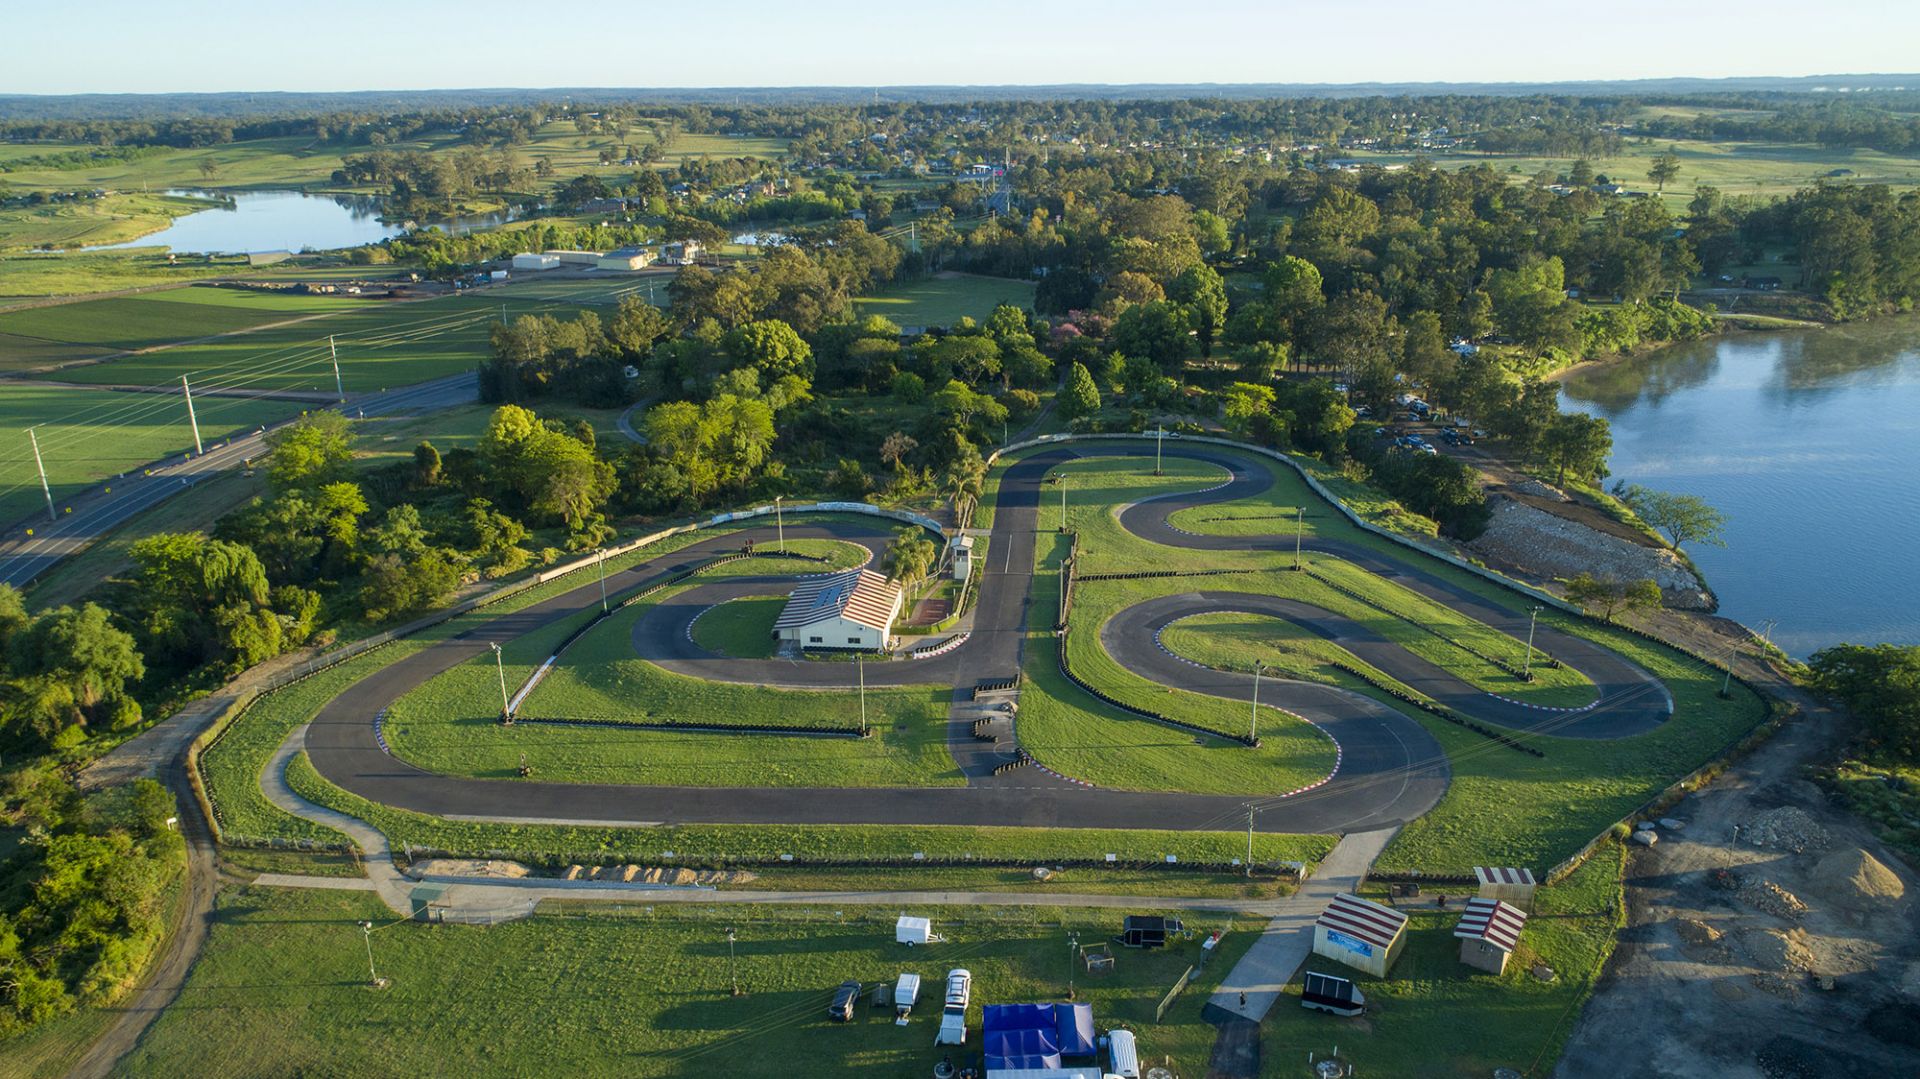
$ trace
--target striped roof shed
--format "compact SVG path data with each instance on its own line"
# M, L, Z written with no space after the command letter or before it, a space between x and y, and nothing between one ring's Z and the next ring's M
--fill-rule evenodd
M1531 871L1524 868L1494 867L1474 867L1474 873L1479 885L1499 885L1532 887L1536 885L1536 881Z
M1479 940L1510 953L1515 949L1522 929L1528 918L1527 912L1497 899L1474 898L1467 901L1466 911L1452 934L1458 938Z
M1390 948L1406 924L1408 917L1404 913L1350 894L1343 893L1335 896L1316 921L1316 926L1344 934L1382 949Z
M860 567L807 580L794 589L774 626L775 631L808 626L825 619L838 617L881 632L888 632L901 601L901 589L880 574Z

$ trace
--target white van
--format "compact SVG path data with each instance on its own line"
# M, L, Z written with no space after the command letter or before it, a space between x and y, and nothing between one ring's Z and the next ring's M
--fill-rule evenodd
M1123 1029L1114 1029L1107 1032L1108 1072L1122 1079L1140 1079L1141 1074L1136 1040L1133 1032Z

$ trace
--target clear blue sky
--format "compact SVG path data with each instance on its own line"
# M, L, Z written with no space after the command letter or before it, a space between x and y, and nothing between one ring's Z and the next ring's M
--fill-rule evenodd
M1920 68L1920 3L1913 0L1740 0L1736 4L1464 0L990 0L932 5L906 0L647 0L643 4L416 0L373 5L99 0L83 4L16 4L5 20L0 92L53 93L589 86L631 87L1198 82L1534 81L1655 77L1900 72Z

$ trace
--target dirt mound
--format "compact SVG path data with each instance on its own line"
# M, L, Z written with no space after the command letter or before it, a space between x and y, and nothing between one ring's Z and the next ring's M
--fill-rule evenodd
M416 876L452 876L512 879L524 878L530 875L530 870L520 863L500 860L448 859L427 859L413 863L412 870Z
M1745 885L1738 894L1742 901L1753 908L1786 920L1797 920L1809 911L1810 907L1793 894L1770 880L1756 880Z
M747 883L757 879L755 874L742 870L695 870L684 868L666 868L654 867L642 869L637 867L628 867L636 872L628 879L650 884L674 886L737 884Z
M1807 934L1801 929L1782 931L1768 928L1744 930L1740 935L1740 943L1743 950L1757 967L1767 971L1780 973L1803 972L1812 969L1813 955L1807 944Z
M1834 852L1821 859L1816 867L1816 879L1822 892L1841 905L1858 910L1882 908L1896 904L1905 895L1905 885L1895 873L1864 850L1856 848Z
M1831 841L1825 829L1803 810L1792 806L1784 806L1758 815L1741 830L1741 839L1747 844L1761 848L1799 853L1810 850L1824 850Z
M1717 944L1723 939L1724 934L1712 926L1694 919L1680 919L1677 924L1677 931L1684 942L1691 945L1704 946Z

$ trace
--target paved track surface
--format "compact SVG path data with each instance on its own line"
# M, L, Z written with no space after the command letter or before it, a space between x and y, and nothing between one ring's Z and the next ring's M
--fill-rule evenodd
M496 620L378 671L324 708L309 729L305 743L320 773L349 791L395 807L458 818L653 823L943 824L1196 829L1239 828L1253 809L1259 831L1338 833L1395 826L1426 812L1446 789L1445 754L1419 724L1367 698L1322 686L1266 679L1263 699L1316 722L1341 744L1342 761L1331 782L1289 798L1257 798L1097 789L1071 784L1032 768L992 777L999 756L970 738L970 687L982 680L1016 675L1024 647L1041 481L1050 470L1075 458L1138 454L1137 448L1061 449L1028 456L1003 477L972 640L940 658L867 664L869 685L957 685L951 743L969 781L964 788L900 789L682 788L473 779L428 773L386 754L376 742L370 720L385 706L438 674L599 600L596 582ZM1306 622L1466 712L1511 726L1589 737L1616 737L1648 729L1666 718L1664 692L1655 679L1596 645L1542 627L1541 645L1594 679L1598 700L1582 711L1549 711L1498 701L1327 611L1266 597L1210 590L1156 599L1126 611L1107 628L1103 642L1118 661L1151 679L1232 699L1247 699L1251 679L1195 667L1160 650L1153 631L1183 616L1222 609L1250 609ZM841 664L719 658L694 647L685 630L699 611L728 597L766 590L768 580L744 578L699 585L643 616L636 634L639 654L665 667L704 678L798 687L843 688L849 674ZM1271 485L1267 470L1228 450L1169 446L1167 455L1214 463L1233 473L1228 484L1201 494L1173 494L1125 507L1120 520L1131 532L1169 546L1209 549L1285 549L1290 540L1195 536L1169 526L1166 516L1179 508L1248 497ZM1338 555L1510 633L1526 631L1525 619L1420 568L1367 548L1320 541L1309 548ZM624 591L675 576L711 556L773 539L770 529L714 537L611 576L608 586ZM871 524L840 522L789 528L789 536L831 536L879 548L888 537Z
M258 432L232 439L182 463L153 467L151 475L127 476L113 481L111 493L104 486L62 502L72 510L50 523L39 517L7 530L16 539L0 545L0 583L23 587L64 558L76 553L141 512L220 474L239 469L264 451L264 433ZM368 417L438 409L477 400L477 379L471 372L421 384L353 399L344 408L349 415ZM23 535L26 528L34 529L31 538Z

